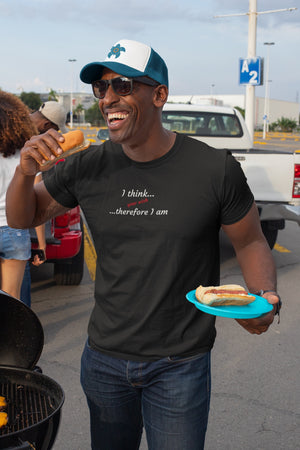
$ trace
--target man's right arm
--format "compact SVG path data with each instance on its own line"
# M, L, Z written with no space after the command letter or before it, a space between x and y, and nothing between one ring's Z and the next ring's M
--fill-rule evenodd
M30 177L22 174L19 165L7 191L6 200L6 212L8 225L13 228L34 228L44 223L54 217L63 214L69 209L64 207L55 201L48 192L42 180L40 183L34 185L34 177Z
M41 164L46 160L54 159L61 151L59 144L64 138L54 130L50 130L43 135L35 136L27 141L21 152L21 156L20 163L17 167L13 178L7 191L6 198L6 212L8 225L13 228L33 228L42 224L51 218L64 213L68 210L54 200L48 192L43 181L34 185L35 176L41 169Z

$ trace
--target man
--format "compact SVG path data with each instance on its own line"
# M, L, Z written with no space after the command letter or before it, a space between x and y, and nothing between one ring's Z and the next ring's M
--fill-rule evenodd
M61 105L56 101L48 101L43 103L40 108L36 111L30 114L32 121L38 130L39 133L44 133L48 130L52 128L56 130L60 130L62 134L69 132L65 125L66 123L66 112L62 105Z
M30 114L30 118L39 134L43 133L52 128L56 130L59 130L63 133L69 132L65 125L67 115L65 110L62 105L55 101L49 101L42 104L38 110ZM31 263L28 261L26 265L21 290L21 301L30 307L31 305L31 276L30 267ZM36 254L32 263L32 265L38 266L46 261L45 249L46 251L45 229L45 225L40 226L35 228L36 236L38 240L38 248L44 252L44 258L42 261ZM34 182L38 182L42 180L41 174L38 174Z
M110 139L103 144L72 156L57 165L45 181L33 187L33 179L42 162L62 154L59 144L64 138L52 130L27 142L21 153L21 160L7 194L7 213L10 226L26 227L35 226L80 203L92 233L98 257L95 287L95 305L88 328L89 338L82 357L81 379L90 410L92 449L126 450L138 449L144 425L150 450L195 450L203 449L208 416L210 396L210 353L216 334L214 317L201 312L186 300L185 294L199 285L218 285L220 280L219 231L221 226L233 243L249 292L267 291L264 295L274 306L273 311L258 319L238 320L249 333L260 334L266 332L278 310L279 299L276 289L276 272L271 253L262 233L256 206L240 166L227 151L217 150L197 141L163 129L160 113L168 97L168 73L164 60L149 46L133 41L121 40L112 47L105 61L87 64L81 71L81 80L91 84L110 133Z

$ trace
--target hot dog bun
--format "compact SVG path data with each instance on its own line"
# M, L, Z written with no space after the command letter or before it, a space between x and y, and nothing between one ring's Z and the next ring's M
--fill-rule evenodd
M246 305L253 302L255 300L255 296L248 294L246 290L242 286L234 284L230 284L228 285L215 286L211 286L205 287L200 285L196 290L195 295L198 301L206 305L212 306L229 305Z
M87 140L85 140L83 132L80 130L75 130L61 135L65 138L65 142L59 144L63 151L63 153L54 159L49 160L41 165L44 166L50 164L66 157L70 155L84 150L90 146L91 142Z

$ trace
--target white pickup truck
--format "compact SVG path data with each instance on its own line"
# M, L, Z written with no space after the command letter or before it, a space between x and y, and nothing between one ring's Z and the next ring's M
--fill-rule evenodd
M296 221L300 226L300 152L251 149L251 140L243 117L236 108L221 106L213 106L179 103L167 103L163 110L163 126L167 129L179 132L206 143L212 147L229 149L233 155L240 163L245 173L259 209L261 222L263 231L271 248L273 248L277 238L278 230L284 228L286 220Z

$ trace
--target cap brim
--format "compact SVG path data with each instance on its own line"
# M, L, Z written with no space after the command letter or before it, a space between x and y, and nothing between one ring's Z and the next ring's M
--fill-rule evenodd
M106 62L96 62L90 63L83 67L80 73L80 79L85 83L90 84L94 81L98 80L102 77L103 69L107 68L123 76L132 77L136 77L143 76L144 72L139 71L133 68L123 64L116 62L112 62L108 61Z

